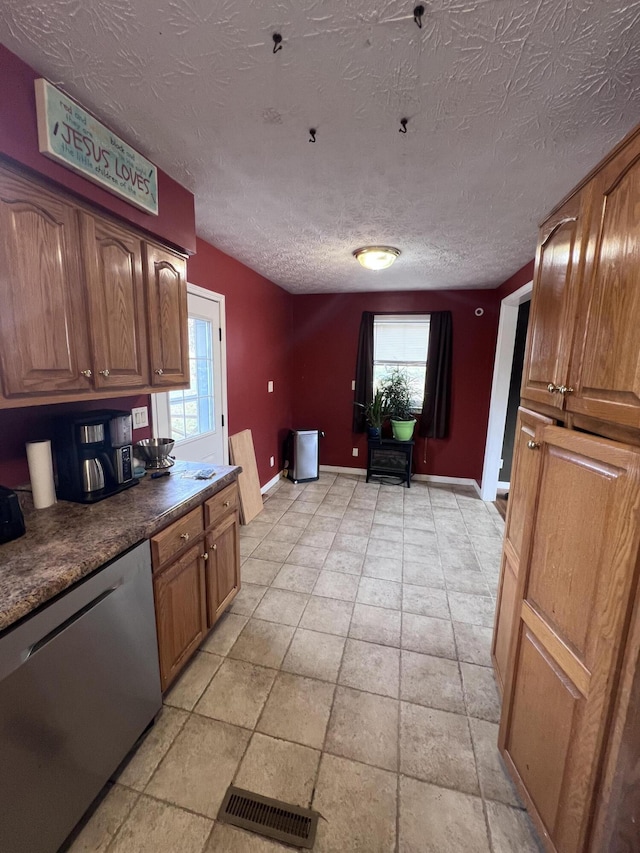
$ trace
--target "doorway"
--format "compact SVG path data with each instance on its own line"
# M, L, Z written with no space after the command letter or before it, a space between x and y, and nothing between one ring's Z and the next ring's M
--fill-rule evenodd
M222 465L228 463L228 453L226 405L225 296L188 283L188 325L190 376L190 388L152 395L154 435L158 437L171 437L175 442L173 455L180 460Z
M495 501L498 487L506 487L500 472L510 389L519 309L522 304L530 301L533 283L529 282L509 296L502 300L498 330L485 454L480 495L483 501Z

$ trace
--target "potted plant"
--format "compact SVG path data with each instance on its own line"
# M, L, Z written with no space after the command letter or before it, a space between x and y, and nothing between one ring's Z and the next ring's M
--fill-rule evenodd
M366 405L359 403L354 404L363 409L366 421L368 425L368 433L370 438L380 438L382 425L388 415L384 392L382 389L377 389L371 402Z
M396 367L390 371L387 378L381 383L380 390L383 394L387 412L391 419L393 436L396 440L405 441L411 440L416 421L412 408L412 392L411 381L406 370Z

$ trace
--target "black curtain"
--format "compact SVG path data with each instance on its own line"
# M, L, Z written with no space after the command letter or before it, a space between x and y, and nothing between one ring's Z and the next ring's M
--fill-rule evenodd
M355 379L355 401L366 406L372 401L373 393L373 336L374 316L373 312L363 312L360 327ZM366 432L367 425L363 409L359 406L354 406L353 421L353 432L360 433Z
M419 435L428 438L446 438L448 434L450 411L452 364L452 316L450 310L441 312L431 312L424 401L422 414L418 426Z

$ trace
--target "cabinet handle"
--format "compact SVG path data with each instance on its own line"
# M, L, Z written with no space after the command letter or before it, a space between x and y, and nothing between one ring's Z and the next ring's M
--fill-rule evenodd
M88 370L84 370L80 371L81 375L82 375L87 378L91 378L92 377L92 373L91 369L86 369Z
M572 393L574 392L574 388L569 386L565 386L563 385L557 388L558 392L563 395Z
M534 450L539 449L541 445L540 443L533 440L529 440L527 443L527 447L532 450Z
M218 550L217 549L217 543L213 543L215 544L211 545L209 550L214 551Z
M202 554L201 557L204 561L207 561L209 558L209 554L206 552Z
M223 503L223 507L225 508L229 508L231 505L231 501L226 501Z
M550 382L547 386L547 389L549 393L555 393L559 391L560 387L555 385L555 384Z
M155 370L155 373L160 376L161 376L164 374L164 370L161 368L159 368Z
M180 538L184 540L185 542L189 540L190 536L191 535L188 532L180 534Z
M109 369L99 370L99 374L107 378L110 376L110 372Z

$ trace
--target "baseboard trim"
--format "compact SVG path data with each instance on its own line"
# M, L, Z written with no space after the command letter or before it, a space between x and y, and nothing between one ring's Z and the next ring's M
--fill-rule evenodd
M279 471L271 480L261 487L260 492L262 494L266 493L270 489L274 487L279 481L283 472Z
M479 487L476 480L472 478L465 478L449 477L437 475L414 474L411 481L416 481L447 485L457 485L474 486L479 492ZM341 466L320 465L320 470L329 473L340 473L366 476L366 469L360 468L353 468Z

